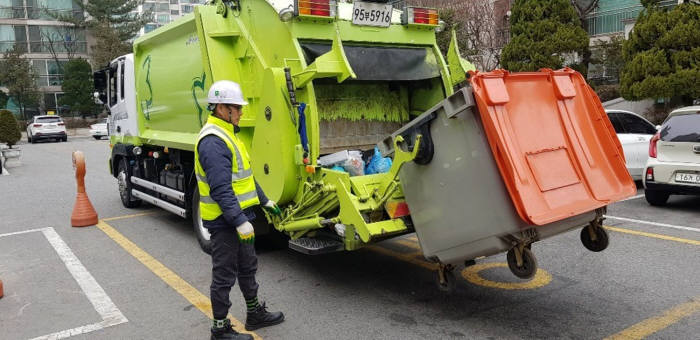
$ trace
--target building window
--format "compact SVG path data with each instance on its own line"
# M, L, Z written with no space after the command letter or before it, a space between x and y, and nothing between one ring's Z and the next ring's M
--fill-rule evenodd
M193 10L193 6L189 5L182 5L182 13L191 13Z
M157 7L159 12L168 12L169 10L169 4L167 3L159 3Z
M170 4L174 4L176 5L180 2L177 0L170 0Z
M64 75L63 70L68 60L60 60L58 63L54 60L32 60L32 64L35 72L37 76L37 86L61 86L63 82Z
M62 93L44 93L43 100L44 98L44 107L46 112L51 111L55 112L56 115L61 115L65 113L69 113L69 108L60 106L60 101L64 94Z
M22 0L0 0L0 18L7 19L15 18L16 19L22 19L26 17L26 14L24 8L24 4Z
M26 0L28 16L31 19L56 20L56 17L66 15L75 17L77 19L83 19L83 13L79 6L72 0Z
M84 30L66 26L29 26L30 50L33 53L87 53L87 44Z
M147 33L148 33L154 30L159 27L155 24L146 24L144 28L144 32Z
M158 14L157 17L157 22L161 24L165 24L169 22L170 21L170 17L169 14Z
M180 10L171 10L170 13L171 15L178 16L180 14L179 11Z
M0 52L5 52L12 49L16 47L20 51L27 52L26 26L0 25Z

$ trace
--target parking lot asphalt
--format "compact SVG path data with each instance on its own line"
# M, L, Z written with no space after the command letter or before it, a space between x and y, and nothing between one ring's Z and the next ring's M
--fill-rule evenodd
M700 327L700 197L672 197L667 207L650 207L640 195L609 206L606 221L612 244L602 253L589 252L581 245L578 229L533 244L540 270L534 281L517 280L504 265L505 254L479 259L476 266L455 268L458 281L454 291L447 293L435 288L435 266L423 259L415 234L391 240L358 251L309 256L263 244L258 244L260 296L272 310L284 310L287 319L283 324L254 332L257 339L630 339L697 339ZM209 286L211 277L210 258L199 249L189 222L154 207L122 208L116 183L107 170L108 142L74 137L66 143L23 144L22 166L8 169L12 175L0 177L0 279L4 284L4 297L0 299L0 339L62 338L107 339L200 339L209 337ZM70 216L75 198L75 181L71 161L71 151L84 150L87 162L86 190L102 221L97 227L70 228ZM231 317L245 322L242 296L233 287Z

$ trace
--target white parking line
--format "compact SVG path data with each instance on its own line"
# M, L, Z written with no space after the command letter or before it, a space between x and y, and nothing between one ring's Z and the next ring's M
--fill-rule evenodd
M55 250L67 268L97 312L102 317L102 321L95 323L34 338L31 340L57 339L61 339L98 330L123 323L128 322L126 318L111 300L104 290L82 264L67 245L60 237L57 233L54 228L47 228L35 229L23 231L1 234L0 237L10 236L40 231L44 235Z
M605 218L617 220L630 222L655 226L683 230L696 232L700 232L700 229L690 227L673 225L669 224L653 222L633 219L628 218L605 215Z
M645 196L644 194L640 194L640 195L633 196L619 201L617 202L622 202L635 199L641 198Z

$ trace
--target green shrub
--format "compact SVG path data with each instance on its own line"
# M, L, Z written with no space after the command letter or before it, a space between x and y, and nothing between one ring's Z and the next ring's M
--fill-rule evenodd
M5 143L11 147L17 143L21 138L21 132L17 121L14 115L11 111L7 110L0 110L0 143Z
M611 85L600 85L595 87L595 91L599 97L601 102L605 102L620 97L619 86L620 85L615 84Z

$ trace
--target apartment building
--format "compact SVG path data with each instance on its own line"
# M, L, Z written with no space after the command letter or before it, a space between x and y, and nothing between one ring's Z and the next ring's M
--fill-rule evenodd
M150 20L139 33L140 36L166 24L175 20L180 17L189 13L193 12L195 5L206 3L206 0L146 0L138 9L138 13L143 13L148 12L152 13Z
M62 87L63 77L61 64L65 63L69 58L88 58L88 52L86 31L72 28L69 24L55 20L57 14L81 17L85 14L80 9L72 0L0 0L0 53L16 48L25 52L38 76L37 83L42 94L39 111L33 113L44 113L48 111L61 112L60 108L57 104L59 99L62 95ZM6 106L9 110L17 111L17 107L11 99ZM58 64L54 57L59 59Z

